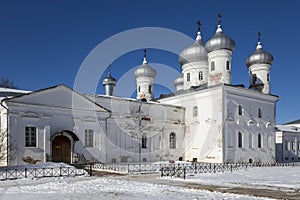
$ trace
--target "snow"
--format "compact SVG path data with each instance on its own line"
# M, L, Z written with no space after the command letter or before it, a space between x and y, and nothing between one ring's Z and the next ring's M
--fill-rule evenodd
M235 171L231 172L218 173L212 174L206 173L191 175L187 175L185 180L177 178L173 180L204 184L208 185L227 186L233 187L234 186L250 188L266 188L270 189L271 188L278 189L278 187L289 189L292 188L296 189L300 189L300 182L299 178L300 170L300 166L291 166L287 167L263 167L249 168Z
M172 199L176 200L187 199L234 199L256 199L252 197L230 194L226 194L201 190L190 189L164 185L160 185L130 181L95 177L73 177L71 178L52 178L36 179L31 181L27 179L21 179L17 180L0 182L0 199L12 200L15 199L30 200L43 198L48 200L61 199L82 199L82 198L91 200L96 199L103 199L107 200L114 199L122 199L127 200L142 199L146 200L151 199L167 200Z
M21 170L26 168L28 169L41 168L39 169L44 168L52 168L69 167L74 167L72 166L62 162L57 163L51 162L43 162L45 163L29 164L13 166L12 164L12 166L8 166L0 167L0 171L3 170L15 170L13 169Z
M213 174L209 173L203 174L187 175L187 179L177 178L154 178L150 181L146 178L150 176L141 175L113 176L98 177L94 176L64 177L60 177L33 179L23 179L0 181L0 199L11 200L15 199L30 200L43 198L48 200L61 199L103 199L107 200L116 199L132 200L139 199L147 200L154 199L166 200L171 199L179 200L184 199L189 199L193 200L200 199L267 199L250 196L215 192L197 189L192 189L184 186L190 182L208 185L214 185L228 187L263 188L278 190L279 187L288 190L294 189L299 190L300 186L299 173L300 175L300 165L293 167L272 167L250 168L229 172L219 173ZM173 186L169 184L156 184L164 182L169 183L175 182L182 183L183 186ZM53 164L45 164L49 166ZM139 177L139 181L136 177Z

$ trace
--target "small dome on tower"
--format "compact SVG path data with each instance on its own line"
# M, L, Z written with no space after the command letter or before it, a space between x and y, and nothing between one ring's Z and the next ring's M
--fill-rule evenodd
M255 64L263 64L263 63L267 64L272 65L272 64L274 60L273 56L269 53L263 49L260 40L260 33L258 33L258 43L255 51L247 58L246 63L247 67L249 67Z
M146 50L144 50L144 60L142 65L135 70L134 74L136 78L141 77L151 77L155 78L156 74L156 72L148 63L146 57Z
M103 86L106 85L116 85L116 81L117 82L115 78L112 77L110 71L108 71L108 73L107 77L103 79L102 84L103 82Z
M174 84L175 88L176 87L180 85L183 85L184 83L184 81L183 74L181 74L175 79Z
M198 61L207 60L207 52L204 46L200 31L200 21L197 22L198 26L198 31L196 39L194 43L190 46L181 51L181 52L179 55L179 62L181 66L187 63Z
M227 49L233 51L235 48L235 44L234 40L229 37L223 33L220 23L221 21L221 16L222 15L218 14L218 26L217 30L215 34L210 40L206 42L205 46L208 52L210 52L214 50L223 49Z

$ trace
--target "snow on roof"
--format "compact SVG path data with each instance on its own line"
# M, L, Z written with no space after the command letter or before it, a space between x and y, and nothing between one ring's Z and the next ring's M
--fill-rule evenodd
M0 87L0 92L5 92L20 93L29 93L33 91L23 90L16 89L6 88Z
M276 125L276 127L279 131L292 132L299 132L300 134L300 128L294 126L280 125Z

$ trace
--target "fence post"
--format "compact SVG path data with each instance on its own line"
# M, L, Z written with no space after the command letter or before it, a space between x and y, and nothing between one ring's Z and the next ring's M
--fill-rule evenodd
M216 165L214 164L213 171L215 174L216 170Z
M25 168L25 178L27 178L27 168Z
M186 179L186 167L183 168L183 173L184 177L182 178Z
M92 173L92 165L89 165L89 172L90 176L94 175Z
M163 167L160 168L161 173L161 177L163 177Z

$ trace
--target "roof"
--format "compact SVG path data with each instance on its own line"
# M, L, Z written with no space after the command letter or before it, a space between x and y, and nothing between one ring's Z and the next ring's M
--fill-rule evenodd
M276 130L288 132L300 132L300 128L294 126L280 125L276 125Z

